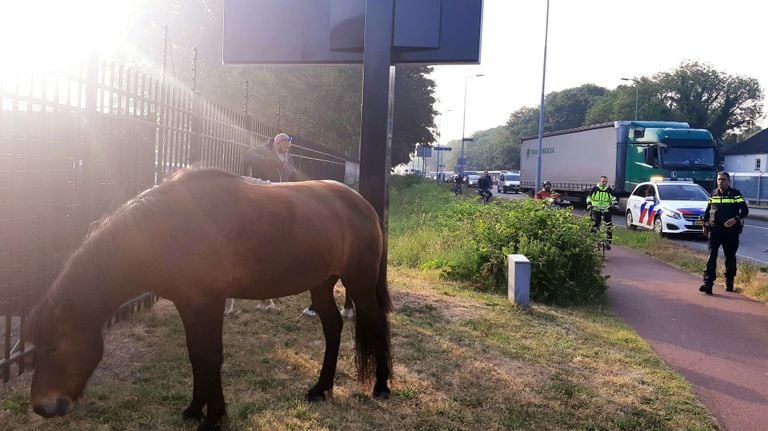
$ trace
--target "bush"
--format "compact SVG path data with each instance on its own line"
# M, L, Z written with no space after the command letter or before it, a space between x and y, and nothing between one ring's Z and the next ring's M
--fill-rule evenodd
M440 268L444 276L452 279L470 281L478 290L490 291L504 289L507 281L507 254L524 254L531 262L531 296L534 301L563 305L586 303L602 297L607 287L605 279L601 274L601 255L595 247L598 238L590 231L590 220L573 216L569 210L547 210L540 202L528 199L520 201L495 200L491 205L481 205L474 199L462 199L451 195L447 188L425 183L403 181L392 192L390 209L390 263L433 268Z
M474 281L482 290L494 290L503 288L507 282L507 254L524 254L531 262L531 296L534 301L563 305L585 303L602 296L607 286L605 279L601 274L601 257L594 245L598 238L591 232L589 220L573 216L569 210L547 210L539 201L527 200L499 202L495 205L473 205L478 211L471 220L466 220L461 230L467 249L463 254L466 258L452 263L446 273L449 277Z

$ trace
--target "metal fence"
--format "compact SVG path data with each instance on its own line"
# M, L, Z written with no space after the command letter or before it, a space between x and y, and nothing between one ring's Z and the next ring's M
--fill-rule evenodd
M7 383L15 365L20 373L24 371L24 358L32 354L33 348L25 344L20 329L29 310L58 273L65 259L79 244L93 222L142 190L160 182L167 175L194 162L242 174L242 158L252 135L263 141L280 132L277 128L255 122L248 116L203 99L200 94L167 84L119 65L102 61L92 54L85 60L73 63L63 70L43 70L19 66L11 70L0 67L0 378ZM344 180L350 164L343 156L313 143L294 132L296 164L305 177ZM124 318L155 301L151 295L144 295L125 304L108 323Z
M763 204L768 203L768 173L754 172L734 172L730 174L732 179L731 183L733 187L741 192L743 197L751 203L758 204Z

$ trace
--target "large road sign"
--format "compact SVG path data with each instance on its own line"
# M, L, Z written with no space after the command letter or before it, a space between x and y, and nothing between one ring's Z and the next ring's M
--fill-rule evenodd
M252 64L363 63L363 56L366 0L224 0L223 59L225 63ZM403 63L447 64L479 62L482 12L482 0L394 0L394 16L391 43L391 64Z

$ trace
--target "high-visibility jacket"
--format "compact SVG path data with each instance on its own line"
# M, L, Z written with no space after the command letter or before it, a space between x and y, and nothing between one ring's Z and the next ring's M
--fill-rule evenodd
M718 226L722 225L728 220L735 217L739 221L739 225L743 224L742 220L748 215L749 210L745 200L739 190L730 187L721 193L718 187L713 191L705 211L703 219L706 224Z
M587 203L598 210L607 210L613 205L618 203L618 201L614 194L613 189L609 186L601 186L598 184L592 188L587 198Z

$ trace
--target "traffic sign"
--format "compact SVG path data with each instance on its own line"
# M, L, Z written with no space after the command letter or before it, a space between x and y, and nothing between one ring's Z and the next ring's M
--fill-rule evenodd
M432 150L437 151L452 151L452 148L450 147L440 146L436 146L432 148L434 149Z

